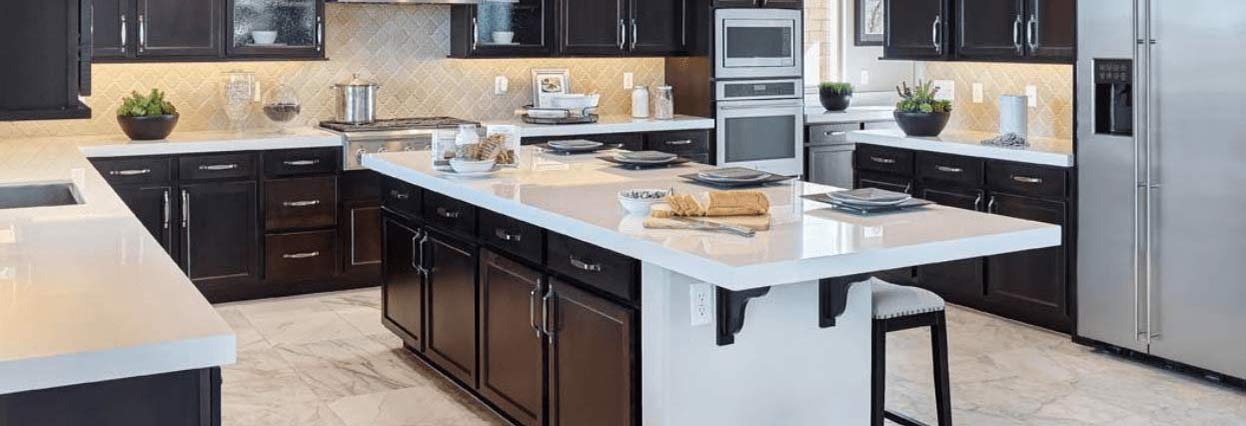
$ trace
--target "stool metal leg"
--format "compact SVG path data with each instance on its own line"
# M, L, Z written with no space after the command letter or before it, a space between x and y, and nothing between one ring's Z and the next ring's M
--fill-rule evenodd
M947 327L945 313L939 310L935 317L935 321L931 328L931 340L937 415L938 426L952 426L952 409L950 399L950 387L948 361Z
M872 328L872 350L871 407L871 426L883 426L884 422L885 406L886 360L886 339L887 329L886 320L874 320Z

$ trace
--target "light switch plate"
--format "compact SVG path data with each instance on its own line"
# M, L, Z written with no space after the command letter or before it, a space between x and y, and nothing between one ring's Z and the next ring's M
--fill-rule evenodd
M975 82L972 86L972 91L973 103L984 103L984 88L982 83Z
M934 80L933 85L940 89L934 98L937 100L955 101L955 82L952 80Z
M1036 85L1027 85L1025 88L1025 93L1028 98L1028 106L1032 108L1038 107L1038 91Z
M634 88L634 74L631 72L625 72L623 75L623 87L626 91Z
M698 283L690 285L690 317L692 326L707 325L712 323L713 299L713 286L706 283Z
M503 76L495 76L495 95L502 95L507 93L509 84L507 77Z
M861 70L860 79L860 84L864 86L870 84L870 74L868 70Z

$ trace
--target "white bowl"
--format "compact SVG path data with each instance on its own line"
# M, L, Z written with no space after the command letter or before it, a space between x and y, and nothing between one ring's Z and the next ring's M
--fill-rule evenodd
M649 214L653 205L663 203L670 191L661 189L637 189L633 190L621 191L618 195L618 199L621 206L630 214L640 216L644 216ZM649 193L650 197L641 197L640 193Z
M481 173L490 171L494 168L496 160L492 159L488 160L468 160L456 158L449 161L451 168L458 173Z
M252 31L251 35L255 44L262 45L270 45L275 43L278 35L278 31Z
M512 44L514 36L514 32L506 31L494 31L491 35L494 43L499 44Z
M550 107L555 108L573 110L581 110L587 108L594 108L599 105L600 95L598 94L593 95L579 94L564 94L562 95L554 95L547 98L550 102Z

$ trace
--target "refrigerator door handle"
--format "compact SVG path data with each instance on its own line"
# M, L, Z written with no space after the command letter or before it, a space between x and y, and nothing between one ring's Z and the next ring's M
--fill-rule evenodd
M1145 343L1145 331L1143 323L1142 289L1144 285L1142 273L1143 265L1142 229L1144 220L1148 219L1143 213L1143 199L1146 195L1147 184L1141 173L1143 151L1144 133L1139 130L1146 129L1143 116L1145 107L1133 109L1133 119L1136 124L1133 141L1133 175L1136 187L1134 193L1133 207L1132 266L1134 306L1134 341ZM1144 35L1140 24L1141 16L1141 3L1148 0L1133 0L1132 5L1132 29L1134 37L1137 41L1134 48L1135 63L1133 80L1139 83L1134 86L1134 99L1144 96L1144 76L1142 42Z

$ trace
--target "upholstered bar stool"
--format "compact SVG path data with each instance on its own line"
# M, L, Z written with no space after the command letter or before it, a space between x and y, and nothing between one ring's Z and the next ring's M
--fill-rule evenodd
M896 285L877 279L870 279L873 297L873 333L872 390L871 425L882 426L885 419L906 426L928 426L923 423L901 414L885 410L886 361L886 335L890 332L930 326L937 418L938 426L952 426L949 384L945 303L941 297L925 289Z

